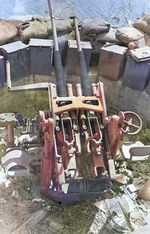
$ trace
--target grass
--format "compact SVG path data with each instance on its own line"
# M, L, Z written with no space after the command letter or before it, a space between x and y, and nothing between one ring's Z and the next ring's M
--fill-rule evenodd
M33 118L37 115L39 110L49 110L48 91L24 91L8 92L6 86L0 90L0 113L16 112L21 113L25 117ZM85 203L72 205L67 207L63 208L61 206L54 202L52 206L52 213L54 218L58 223L62 223L64 227L62 233L65 234L78 234L83 233L81 234L87 233L92 223L96 213L97 213L97 209L92 202L86 201ZM12 180L13 186L18 189L22 188L26 189L32 186L32 182L30 178L24 177L17 177ZM2 148L3 151L3 145ZM0 150L1 152L1 147Z
M12 183L12 184L15 188L16 189L22 189L20 188L26 189L30 188L32 184L32 179L31 181L30 177L27 177L23 176L21 177L17 177L13 178Z
M94 204L93 203L93 202L87 200L83 203L79 203L72 205L67 206L64 208L61 207L57 205L58 204L52 206L52 211L53 219L57 221L56 222L63 224L63 228L62 233L65 234L87 234L91 225L98 210Z
M35 118L38 114L38 110L49 110L48 91L24 91L8 92L6 87L0 89L0 113L16 112L21 113L24 117ZM58 223L62 223L64 227L62 233L65 234L81 234L88 233L90 227L98 210L92 202L86 201L85 203L72 205L63 208L54 202L52 206L52 213L53 217ZM141 131L138 135L132 137L124 134L121 144L125 141L141 141L144 145L150 144L150 129L148 129L145 122ZM21 177L13 180L13 185L17 188L22 188L26 189L32 186L32 181L28 178ZM148 168L140 165L138 167L132 168L135 172L136 176L141 175L143 168L148 175ZM120 192L119 184L117 182L112 184L114 191ZM108 111L110 115L118 113L112 109ZM0 148L0 153L4 151L6 147L2 145ZM106 234L110 231L108 224L108 228Z
M4 154L6 150L6 146L4 145L0 145L0 162L1 160L1 159Z
M127 141L132 142L140 141L145 145L150 145L150 129L147 128L147 123L145 122L143 122L143 125L141 130L138 134L134 136L126 135L124 133L123 138L123 142Z
M3 87L0 91L0 113L7 113L9 112L20 113L24 116L22 117L34 118L38 115L38 111L41 110L49 110L49 106L48 93L47 91L20 91L8 92L6 87Z

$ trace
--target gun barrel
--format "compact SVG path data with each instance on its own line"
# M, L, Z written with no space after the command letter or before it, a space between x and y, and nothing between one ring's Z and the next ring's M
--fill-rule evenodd
M78 55L78 60L80 76L82 91L83 96L92 96L92 92L91 85L89 81L88 73L86 64L85 59L84 52L82 50L80 39L80 37L78 27L77 21L75 17L74 18L75 30L76 34L76 38L78 50L77 57Z
M54 46L54 58L55 70L56 78L57 92L59 97L66 97L67 95L67 84L65 80L63 66L62 67L61 55L59 49L57 35L56 27L55 22L54 11L54 7L53 0L48 0L49 11L50 13L51 20L53 32Z

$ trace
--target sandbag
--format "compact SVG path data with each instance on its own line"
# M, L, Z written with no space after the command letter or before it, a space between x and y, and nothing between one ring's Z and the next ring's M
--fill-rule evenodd
M98 54L99 55L101 49L104 45L104 43L97 42L95 41L96 42L91 42L92 50L93 55L94 54Z
M105 43L107 42L114 43L118 41L116 37L116 29L111 27L109 31L107 32L102 33L98 34L96 41L98 42Z
M80 35L80 39L83 41L97 42L96 41L96 39L98 34L88 34L84 35Z
M17 29L19 29L19 27L25 22L21 20L10 19L6 21L13 24L14 24Z
M26 21L20 26L19 31L19 36L21 41L26 41L30 39L31 38L47 39L49 35L48 28L48 19L46 18L40 17L38 18L32 18L31 20L27 21Z
M140 31L135 28L129 27L120 27L122 28L118 28L116 32L116 34L117 38L123 42L125 44L123 45L128 45L131 41L135 41L139 40L145 36L140 32Z
M61 32L63 31L64 33L68 33L72 31L73 20L71 19L58 19L60 20L55 20L55 21L57 32ZM48 22L48 29L49 33L52 33L52 27L50 19Z
M80 23L81 27L81 35L94 34L98 34L104 32L108 32L110 28L110 24L104 20L99 18L86 18Z
M6 20L0 20L0 45L3 45L9 43L18 35L18 31L16 27L13 23Z
M145 41L145 45L148 46L150 46L150 34L149 36L146 32L145 34L142 30L139 30L144 36Z
M144 35L145 41L145 45L150 46L150 35L149 35L145 33Z
M26 41L30 39L31 38L36 38L47 39L52 33L52 28L51 21L49 17L38 17L40 18L35 17L37 18L33 18L30 20L25 22L21 25L19 30L20 40L22 41ZM55 21L57 32L61 32L63 31L64 33L68 32L68 33L72 31L72 22L74 22L70 19L65 19L63 20L55 20Z
M7 22L9 22L15 25L15 27L16 27L18 32L16 36L11 39L10 39L9 43L16 42L14 41L19 41L20 40L19 35L19 30L20 26L24 23L24 21L18 20L7 20Z
M147 34L150 35L150 15L146 14L148 15L146 15L142 18L135 21L133 25L134 25L134 27L141 30Z

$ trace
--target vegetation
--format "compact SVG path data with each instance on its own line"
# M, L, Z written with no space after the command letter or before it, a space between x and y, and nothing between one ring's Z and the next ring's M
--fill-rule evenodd
M143 122L142 130L136 135L134 136L124 135L123 138L122 142L133 142L140 141L145 145L150 145L150 129L147 128L147 123L145 122Z
M54 204L52 207L52 212L54 220L55 220L60 223L62 223L64 227L62 233L65 234L87 234L95 216L98 210L95 205L91 202L87 200L86 202L79 204L81 203L79 203L72 205L67 206L64 208L61 207L54 203Z
M32 183L32 181L30 177L27 177L23 176L21 177L14 177L12 181L12 185L13 185L15 189L21 189L22 188L26 190L27 189L31 187Z
M0 162L3 155L6 150L6 146L2 144L1 146L0 144Z
M33 118L37 115L39 110L49 110L49 106L48 93L47 91L26 91L8 92L6 86L0 90L1 95L0 96L0 113L16 112L20 113L25 117ZM72 205L63 208L55 202L51 202L52 213L53 217L58 223L62 223L64 227L62 234L81 234L88 233L90 227L98 210L92 202L86 201L85 203ZM120 149L124 141L130 141L134 142L137 141L141 141L144 145L150 144L150 129L147 128L147 124L145 122L141 131L138 135L131 137L127 135L124 135L120 145ZM145 175L150 177L149 168L149 163L145 162L144 166L140 163L134 165L132 164L128 164L128 168L135 172L133 175L135 177L142 176L145 180ZM16 179L12 180L13 184L17 189L22 188L26 189L32 187L33 185L32 181L28 178L21 177ZM117 194L122 192L119 186L121 185L117 182L115 180L112 184L112 188ZM105 228L107 230L100 233L108 233L111 227L109 223L106 223ZM0 157L1 157L6 148L3 144L0 147ZM110 233L119 233L119 227L116 227L118 231L114 232L113 231ZM113 114L114 110L110 110L109 115Z
M47 91L20 91L8 92L6 87L5 87L0 90L0 113L7 113L9 112L20 113L24 116L23 117L33 118L38 115L38 111L41 110L49 110L49 106L48 93Z

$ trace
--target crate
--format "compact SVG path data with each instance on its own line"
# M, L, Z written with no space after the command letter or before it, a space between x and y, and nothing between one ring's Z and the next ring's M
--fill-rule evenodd
M103 77L106 78L116 81L123 75L125 69L126 61L127 48L123 46L115 45L111 45L113 46L102 47L100 51L99 61L98 68L98 75Z
M31 74L47 75L51 75L52 67L53 49L53 42L52 40L44 39L33 39L31 38L29 43L30 49L30 68Z
M1 46L0 47L0 54L4 56L6 63L6 60L9 60L10 63L11 79L12 82L20 80L22 78L29 76L30 72L30 50L29 45L26 45L20 41L15 42L11 43Z
M6 82L5 69L4 57L2 56L0 56L0 88L3 87L4 83Z
M139 91L143 91L148 84L150 77L150 48L144 47L142 48L136 49L132 51L131 49L130 54L129 56L128 56L125 70L122 84L129 87Z
M76 40L68 40L68 46L66 62L65 68L67 76L68 75L79 75L79 68L77 54L77 44ZM81 42L81 46L84 53L86 65L87 67L87 71L89 70L89 66L91 58L92 48L90 42L82 41Z

